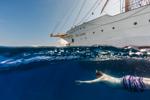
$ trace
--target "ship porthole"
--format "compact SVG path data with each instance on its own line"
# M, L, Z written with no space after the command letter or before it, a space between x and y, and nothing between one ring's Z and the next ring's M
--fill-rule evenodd
M112 27L113 31L115 28L116 27Z
M134 21L134 25L137 25L139 23L135 22Z
M101 32L105 31L103 30L102 28Z
M150 23L150 18L149 21Z

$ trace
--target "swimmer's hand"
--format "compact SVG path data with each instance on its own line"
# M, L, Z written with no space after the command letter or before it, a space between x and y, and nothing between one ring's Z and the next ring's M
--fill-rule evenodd
M79 85L84 83L87 84L93 83L90 81L82 81L78 80L76 81L75 82Z
M82 84L82 81L78 80L75 81L77 84L78 85Z
M85 81L76 80L75 82L79 84L85 83L83 82Z

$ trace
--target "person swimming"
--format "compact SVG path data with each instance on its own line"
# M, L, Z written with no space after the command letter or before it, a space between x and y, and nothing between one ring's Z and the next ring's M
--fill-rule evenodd
M116 87L123 88L129 91L140 92L144 91L145 90L150 89L150 78L139 77L130 75L127 75L123 77L119 78L114 77L101 72L102 71L97 71L96 69L96 79L92 80L84 81L75 81L81 84L83 83L90 84L102 82L112 87Z

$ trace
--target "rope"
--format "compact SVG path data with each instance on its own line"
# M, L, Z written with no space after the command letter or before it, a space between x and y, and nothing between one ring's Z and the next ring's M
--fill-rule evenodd
M72 10L71 8L69 12L71 13L68 13L68 14L65 18L63 22L65 22L61 25L60 30L64 29L64 28L69 21L69 19L73 16L71 16L75 10L75 9L77 6L75 5L79 5L78 4L77 0L74 1L77 1L73 4L75 4L72 8Z
M79 17L81 12L85 5L85 2L88 0L83 0L81 7L73 23L73 27L77 21Z
M106 7L109 1L110 0L107 0L104 5L100 13L101 15L102 13Z
M91 12L96 5L97 3L98 5L99 0L97 0L90 9L81 20L79 23L83 22L85 19ZM101 0L100 3L101 5L101 2L104 0Z
M98 3L99 0L97 0L90 10L88 12L81 20L78 24L78 25L85 21L85 17L86 18L89 19L92 15L90 14L91 15L89 17L88 14L89 16L89 12L90 13L91 13L92 9L94 12L96 10L98 6L102 4L103 0L102 0ZM116 1L112 4L113 8L116 7L117 7L117 4L120 3L118 2L122 0L118 0ZM95 4L99 3L98 4L98 5ZM86 17L88 16L88 17L88 18ZM94 9L94 7L95 7L95 8Z
M91 13L90 16L84 16L86 17L83 19L81 20L79 24L80 24L85 21L85 18L90 19L89 18L93 15ZM94 7L92 12L94 12L99 6L100 4L101 6L101 4L103 0L101 0L98 4L97 6L96 4L95 9Z
M67 15L69 15L70 10L69 12L70 8L67 12L69 13L67 14L65 13L61 19L56 23L52 31L52 33L57 32L55 31L59 29L60 26L61 28L61 23L64 22L64 18L65 19ZM72 0L74 1L76 0ZM75 4L74 2L73 4ZM71 11L71 13L72 13L72 12Z
M126 17L119 20L113 21L114 22L110 22L103 24L93 24L89 22L88 24L93 25L97 25L97 26L89 28L90 29L84 30L87 31L98 28L98 27L103 26L117 22L128 19L131 17L141 16L139 15L134 15L142 11L147 8L148 8L148 6L144 8ZM146 12L146 13L141 14L143 15L149 13L150 13L150 12Z

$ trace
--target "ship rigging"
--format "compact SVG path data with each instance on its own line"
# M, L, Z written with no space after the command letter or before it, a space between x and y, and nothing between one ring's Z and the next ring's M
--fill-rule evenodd
M119 4L121 5L117 8L119 8L119 12L120 14L113 15L113 16L106 14L103 15L103 13L111 1L112 0L105 0L105 2L102 1L104 0L97 0L93 5L89 11L82 17L80 21L78 21L80 15L85 5L86 0L84 0L82 3L78 13L73 23L73 27L65 33L50 34L51 37L58 37L62 39L66 42L65 46L82 46L101 45L121 46L134 45L149 45L150 41L147 42L149 43L145 43L148 37L150 36L148 24L147 22L150 22L150 17L149 19L150 13L150 8L149 3L150 5L150 0L119 0ZM94 15L93 9L95 9L100 5L102 5L100 12L101 16L95 19L89 21L85 21L85 20L89 14Z

